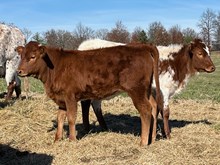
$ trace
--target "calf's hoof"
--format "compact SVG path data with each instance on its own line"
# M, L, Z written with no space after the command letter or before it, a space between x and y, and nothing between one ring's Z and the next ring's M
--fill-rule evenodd
M62 139L62 136L61 136L57 134L55 136L54 143Z
M141 147L144 147L149 145L149 143L144 141L141 141L140 144Z
M172 138L171 137L170 133L165 135L167 136L166 137L168 140Z
M74 136L69 136L69 141L76 141L76 137Z

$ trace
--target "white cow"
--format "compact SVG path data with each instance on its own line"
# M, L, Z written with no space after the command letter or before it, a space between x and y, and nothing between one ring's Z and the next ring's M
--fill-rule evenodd
M83 42L79 45L78 50L89 50L103 48L117 46L121 45L125 45L124 43L120 43L116 42L108 41L100 39L90 39L88 40L87 40Z
M15 50L16 47L25 44L25 37L22 32L18 28L10 26L4 24L0 24L0 73L1 77L5 77L6 82L8 91L7 92L6 100L10 99L12 94L15 88L16 96L19 97L21 93L21 82L16 72L17 69L20 62L20 57Z

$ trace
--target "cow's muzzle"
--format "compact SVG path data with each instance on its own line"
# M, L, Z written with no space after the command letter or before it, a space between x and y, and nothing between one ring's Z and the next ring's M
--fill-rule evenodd
M211 66L206 68L205 71L209 73L216 71L215 70L215 66L213 65Z
M26 74L21 70L17 70L17 74L21 77L24 77L28 75Z

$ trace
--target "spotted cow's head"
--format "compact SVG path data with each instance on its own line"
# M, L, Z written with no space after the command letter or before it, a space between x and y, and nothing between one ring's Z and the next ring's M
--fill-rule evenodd
M211 59L210 54L210 50L208 46L203 42L199 39L195 39L190 45L189 48L190 54L192 61L193 68L198 72L200 72L204 71L210 73L215 71L215 67Z

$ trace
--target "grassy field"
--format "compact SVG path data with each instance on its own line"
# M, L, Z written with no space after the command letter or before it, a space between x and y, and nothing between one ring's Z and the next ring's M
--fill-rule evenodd
M104 117L110 131L102 132L100 127L94 114L91 109L90 117L92 130L89 134L85 134L82 123L82 117L80 104L78 104L78 113L76 125L77 133L77 142L69 142L67 137L68 131L68 127L65 123L63 139L57 143L53 143L56 130L56 119L57 107L54 102L47 98L44 94L42 83L30 77L31 91L30 99L18 100L14 99L8 103L5 103L3 97L0 101L0 165L5 164L20 164L24 165L35 164L52 164L57 165L64 164L68 165L77 164L81 165L85 164L116 165L126 164L131 165L189 165L217 165L220 161L220 117L219 113L220 107L219 87L220 73L220 53L215 52L211 54L217 70L212 74L203 73L192 78L185 90L179 95L170 100L170 104L171 114L170 118L171 134L172 138L168 140L162 138L160 130L162 123L159 117L158 137L156 142L150 146L144 147L139 147L140 137L140 123L139 114L132 104L130 98L118 96L111 100L107 101L103 101L102 105ZM1 79L0 86L0 90L5 92L5 82Z
M219 88L220 84L220 52L213 52L212 54L212 58L214 63L216 67L216 71L215 72L210 74L204 73L200 73L199 75L192 77L189 83L182 93L177 96L174 97L177 99L183 99L206 100L206 99L215 101L220 102L220 92Z

